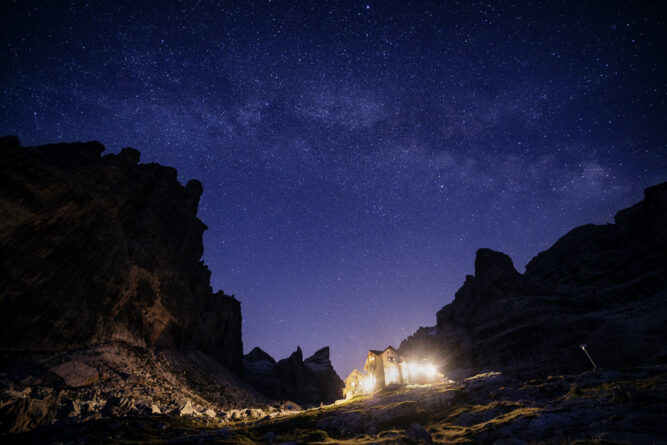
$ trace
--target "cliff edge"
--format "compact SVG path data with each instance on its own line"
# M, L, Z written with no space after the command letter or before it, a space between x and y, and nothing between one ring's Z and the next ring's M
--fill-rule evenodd
M502 371L521 377L542 376L583 372L593 366L579 346L585 343L597 366L605 368L622 368L663 364L667 362L667 351L664 340L667 334L667 182L646 189L644 201L617 213L614 224L600 225L589 224L573 229L545 251L540 253L528 263L524 274L518 273L508 255L488 249L478 249L475 262L475 274L467 276L463 285L456 293L453 301L437 312L437 329L423 328L402 343L401 352L406 355L427 353L439 355L442 370L455 378L487 370Z
M196 216L202 185L194 179L184 186L179 183L175 169L154 164L139 164L140 152L126 147L121 153L101 156L104 146L97 142L57 144L23 148L16 137L2 137L0 141L0 289L0 351L53 351L117 341L136 346L158 346L205 352L239 376L243 367L240 302L222 292L213 293L210 284L210 272L200 259L203 253L202 236L206 227Z

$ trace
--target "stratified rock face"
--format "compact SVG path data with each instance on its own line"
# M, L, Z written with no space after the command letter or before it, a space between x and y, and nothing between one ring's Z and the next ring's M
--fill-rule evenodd
M127 148L117 155L100 156L105 148L97 142L21 147L15 137L0 138L0 313L0 349L5 350L58 350L110 341L120 341L139 346L164 346L205 351L236 374L242 372L241 315L239 301L220 292L212 293L209 270L202 264L202 235L206 227L196 216L202 185L193 179L184 187L179 183L175 169L154 164L139 164L139 151Z
M244 377L246 381L267 397L281 401L290 400L303 405L318 405L322 403L331 403L338 399L342 398L343 383L335 371L329 359L329 347L324 347L304 361L300 346L290 357L277 362L261 349L256 347L248 354L244 356Z
M474 276L468 276L452 302L437 313L437 336L427 335L427 330L421 330L401 344L401 353L407 355L424 349L439 352L445 372L457 376L485 370L500 370L524 376L582 372L592 366L578 345L584 343L598 366L608 368L647 365L667 362L667 265L667 182L645 190L645 199L633 207L618 212L614 224L601 226L587 225L574 229L529 262L523 275L517 273L508 255L481 248L477 253Z

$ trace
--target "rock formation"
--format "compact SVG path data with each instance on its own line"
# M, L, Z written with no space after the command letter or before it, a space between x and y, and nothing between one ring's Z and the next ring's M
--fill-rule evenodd
M210 356L199 351L180 351L169 348L152 348L134 347L122 342L115 342L69 350L46 352L7 352L0 354L0 443L14 443L14 438L5 434L22 432L54 424L60 427L110 417L164 415L172 417L185 417L217 422L249 417L259 418L280 413L278 408L269 406L271 402L265 398Z
M209 269L201 262L204 225L196 216L202 185L196 180L180 185L175 169L154 164L139 164L139 151L127 147L118 154L101 155L105 148L97 142L21 147L16 137L2 137L0 145L0 319L0 437L53 424L59 426L109 417L162 415L194 417L212 422L274 416L282 410L239 378L243 370L240 303L232 296L211 290ZM342 384L329 362L328 347L303 362L299 352L278 363L257 349L247 356L258 375L270 374L269 381L257 380L269 396L313 405L339 398Z
M183 186L178 182L176 170L155 164L138 164L140 153L127 147L119 154L101 155L105 148L97 142L21 147L16 137L2 137L0 141L0 319L0 351L52 351L116 341L138 346L160 346L205 352L240 376L242 366L241 318L240 305L236 299L221 292L213 293L209 283L210 272L202 262L202 235L206 227L196 216L202 185L194 179Z
M455 294L455 300L437 312L437 330L424 328L401 344L401 353L408 355L427 351L439 353L443 370L451 376L461 376L485 370L500 370L519 376L527 376L583 372L592 366L578 345L585 343L599 367L615 368L667 363L667 323L667 182L645 190L645 200L632 207L618 212L614 224L581 226L571 231L529 262L523 275L517 272L507 255L487 249L477 251L474 276L467 276L463 285Z
M317 351L310 357L304 360L300 347L287 358L277 362L268 354L257 347L244 356L244 376L246 381L267 397L282 401L290 400L303 405L318 405L322 403L331 403L338 399L342 398L343 383L333 368L329 358L329 347L325 347Z

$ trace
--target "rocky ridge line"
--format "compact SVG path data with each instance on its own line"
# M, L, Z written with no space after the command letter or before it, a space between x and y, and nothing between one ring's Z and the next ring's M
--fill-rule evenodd
M292 401L305 406L316 406L322 403L332 403L336 400L342 398L343 383L335 371L329 359L329 347L325 347L315 352L311 357L304 359L300 347L287 358L277 362L267 353L256 347L251 352L244 356L244 377L246 381L267 397L281 401Z
M589 224L574 229L528 263L524 274L518 273L508 255L488 249L478 249L475 261L475 276L469 275L451 303L438 310L436 329L422 328L400 345L402 354L436 354L445 373L456 378L487 371L502 371L521 377L579 373L592 367L579 345L585 343L599 367L618 368L667 363L667 323L667 182L646 189L644 201L617 213L614 224L600 225Z

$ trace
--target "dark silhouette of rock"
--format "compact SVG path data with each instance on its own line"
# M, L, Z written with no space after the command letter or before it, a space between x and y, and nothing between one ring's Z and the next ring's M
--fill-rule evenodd
M57 144L34 147L21 147L16 137L2 137L0 141L0 319L0 349L6 351L34 350L53 351L118 340L138 347L159 346L203 351L237 374L242 372L241 315L239 301L221 292L213 293L210 284L210 272L202 262L202 235L206 227L195 215L203 186L194 179L184 187L178 182L176 169L155 164L137 164L141 156L136 149L124 148L120 154L101 155L105 148L98 142Z
M455 294L455 300L437 312L437 329L423 328L401 344L400 352L405 355L436 354L446 374L456 377L488 370L499 370L524 377L553 374L577 373L592 367L579 345L585 343L599 367L614 368L658 364L667 362L667 324L667 182L646 189L644 201L617 213L615 223L600 226L591 224L575 228L529 262L523 275L518 273L507 255L487 249L477 251L474 276L467 276L463 285Z
M333 368L329 358L329 347L325 347L317 351L310 357L304 360L300 347L287 358L277 362L260 348L256 347L248 354L244 356L244 379L265 396L279 401L290 400L302 405L311 406L323 403L331 403L338 399L342 398L343 383Z
M244 361L249 361L253 363L257 363L263 361L264 361L271 365L275 365L276 363L274 359L267 353L260 348L255 346L249 353L244 356Z

